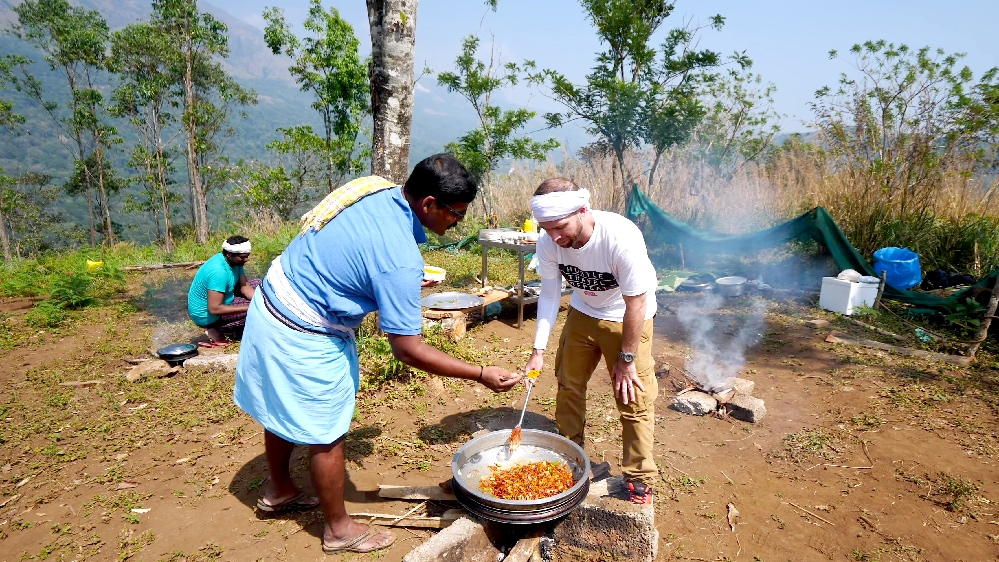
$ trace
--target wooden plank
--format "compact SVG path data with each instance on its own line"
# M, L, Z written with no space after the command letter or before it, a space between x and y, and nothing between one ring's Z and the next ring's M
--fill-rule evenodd
M378 497L388 499L414 500L449 501L456 501L455 495L444 492L439 486L408 486L386 485L379 485Z
M467 515L467 511L460 509L450 509L440 516L421 516L413 515L400 518L391 514L371 513L362 512L358 513L352 513L351 517L360 519L365 518L369 519L369 523L390 527L405 527L435 529L442 529L450 526L453 522L462 517Z
M540 531L536 531L519 540L504 559L504 562L529 562L537 551L540 558L539 548L541 535Z
M127 266L121 268L122 271L146 271L182 267L186 267L199 266L205 263L203 259L202 261L180 262L149 265Z
M912 356L930 360L938 361L963 367L969 365L973 357L957 356L902 347L894 346L871 340L851 338L837 332L833 332L824 340L829 343L835 343L879 349L894 352L903 355Z

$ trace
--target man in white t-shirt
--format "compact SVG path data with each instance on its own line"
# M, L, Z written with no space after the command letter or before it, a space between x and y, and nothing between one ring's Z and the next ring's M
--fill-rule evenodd
M555 417L560 433L580 445L584 443L587 384L602 357L610 374L623 429L622 471L631 491L631 500L636 503L651 503L652 485L659 477L653 454L654 432L654 402L658 394L651 348L657 279L642 234L635 224L619 214L590 210L589 192L566 178L544 180L531 200L532 212L544 232L538 240L536 253L542 281L534 349L525 370L542 369L544 352L559 310L561 277L573 288L567 319L560 339L555 366L558 387Z

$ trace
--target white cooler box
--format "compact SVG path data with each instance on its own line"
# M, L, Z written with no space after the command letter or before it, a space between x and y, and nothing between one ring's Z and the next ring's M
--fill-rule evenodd
M851 316L855 308L863 306L872 307L877 296L878 284L859 283L841 280L834 277L823 277L820 295L819 306L824 309Z

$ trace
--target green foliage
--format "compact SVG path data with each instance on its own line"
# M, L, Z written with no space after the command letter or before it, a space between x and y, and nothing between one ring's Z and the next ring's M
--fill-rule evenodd
M674 10L674 0L581 0L581 4L607 49L597 55L596 65L584 84L578 86L556 70L547 69L530 76L532 82L549 86L552 96L566 107L566 112L550 113L544 116L553 127L578 118L585 122L586 130L598 138L597 149L614 154L619 167L622 192L627 193L633 181L625 171L625 153L646 141L661 151L686 139L703 112L695 98L695 87L704 72L721 64L720 54L709 50L697 50L698 32L707 27L720 29L725 20L720 16L713 16L708 25L697 27L685 26L668 31L659 50L650 46L653 36ZM736 55L731 60L744 68L751 63L744 55Z
M937 202L948 181L965 185L972 176L994 168L999 159L994 141L999 131L999 87L997 68L984 73L976 83L971 69L959 64L963 56L925 47L918 49L881 40L854 45L849 52L851 72L842 74L836 87L825 87L817 91L813 108L830 169L857 185L854 189L864 195L853 201L845 201L843 206L863 209L855 221L840 225L857 248L866 253L883 246L903 246L944 261L953 250L967 254L973 236L951 235L961 231L960 220L946 219L936 213ZM830 58L838 58L839 54L831 50ZM993 246L997 236L987 236Z
M330 192L340 185L346 175L358 173L364 169L364 159L371 155L368 150L357 150L357 139L361 132L361 121L368 115L370 98L367 67L358 54L359 43L350 24L342 18L335 7L324 10L320 0L311 0L309 14L302 26L312 35L299 39L291 30L284 18L282 9L273 7L266 9L263 15L266 21L265 40L275 54L283 53L295 60L289 70L304 91L310 91L315 99L312 106L321 116L324 127L324 148L322 155L325 165L326 182ZM308 143L301 150L314 150Z
M138 139L132 149L129 164L136 174L133 180L143 186L143 199L139 201L130 200L128 208L151 213L156 226L157 238L163 240L169 251L173 245L172 206L181 200L180 195L171 189L174 151L169 147L165 137L167 127L176 122L176 117L171 110L176 102L173 86L177 80L172 71L180 66L181 56L176 44L161 27L138 22L112 33L109 69L118 75L119 83L113 94L112 115L125 118L132 126Z
M504 86L517 84L521 70L515 63L508 63L499 70L495 67L500 63L491 56L488 66L475 58L480 40L474 36L468 36L463 40L462 53L456 58L456 72L443 72L438 75L438 83L448 88L449 92L457 92L470 102L478 116L480 127L467 133L456 142L449 143L444 149L454 154L479 181L483 192L481 199L485 215L493 215L494 195L488 184L489 175L503 158L510 158L543 161L547 153L560 145L553 137L541 142L525 137L515 137L537 113L522 108L506 111L490 103L493 94ZM533 63L525 63L532 70Z
M87 194L91 244L97 243L97 228L101 230L106 240L113 241L114 234L109 197L117 189L107 157L110 147L121 142L104 106L104 98L95 79L105 64L109 30L107 23L98 11L72 6L65 0L26 0L13 8L20 22L12 28L15 35L27 41L43 52L51 70L58 70L65 79L70 99L62 110L57 103L47 99L39 81L28 75L17 80L17 88L36 104L44 108L67 136L75 141L76 177L66 187Z
M779 129L778 121L781 116L773 110L773 94L777 88L771 83L764 83L760 76L739 68L730 68L722 72L711 75L703 81L699 97L705 104L706 113L693 132L692 139L694 152L715 168L728 176L748 161L752 161L767 151Z
M234 175L238 190L226 199L227 205L237 213L269 211L286 221L297 218L316 197L318 191L325 187L325 142L323 138L315 134L309 125L277 129L283 137L268 144L267 148L276 155L278 163L275 167L256 162L240 162Z

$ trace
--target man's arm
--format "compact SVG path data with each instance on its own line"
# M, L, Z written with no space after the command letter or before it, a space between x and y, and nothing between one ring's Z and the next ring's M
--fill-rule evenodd
M623 296L626 307L622 328L622 340L621 351L628 353L637 353L645 322L647 292L637 296ZM635 401L635 385L644 392L644 387L638 377L635 362L625 362L619 358L615 363L611 375L616 397L620 397L624 404Z
M241 295L248 300L252 299L255 292L255 288L249 284L248 278L245 274L241 274L237 282L235 293Z
M229 305L223 304L224 294L217 291L207 290L208 313L219 316L245 312L249 309L249 304L237 305ZM252 298L252 291L250 295Z
M495 392L506 392L515 386L521 379L521 375L499 367L491 366L485 368L467 363L451 356L423 342L420 335L399 335L388 333L388 338L395 357L407 365L442 376L465 379L481 383Z

